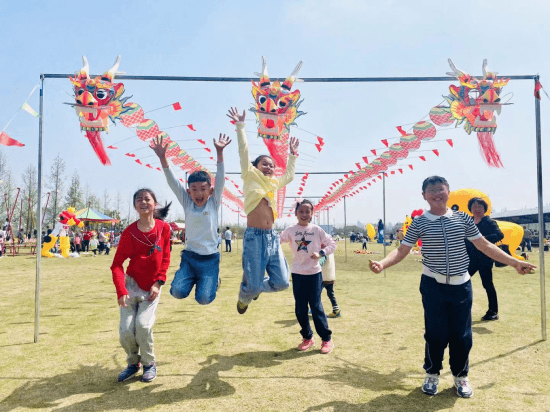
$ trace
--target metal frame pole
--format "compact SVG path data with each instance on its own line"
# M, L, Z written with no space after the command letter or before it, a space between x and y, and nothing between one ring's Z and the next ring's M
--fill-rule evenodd
M385 181L385 174L383 171L382 175L383 189L383 221L384 225L383 240L383 244L384 258L387 256L386 251L386 246L385 237L387 229L386 224L386 199L385 190L386 186ZM384 279L386 276L386 271L384 268Z
M540 284L541 314L541 331L543 340L547 340L546 319L546 306L545 283L544 250L544 243L543 243L545 224L544 223L543 197L542 174L542 161L541 138L541 127L540 104L540 100L535 97L536 136L537 162L537 178L538 200L539 241L539 262ZM536 85L540 79L537 75L534 79Z
M37 232L41 237L42 229L42 216L41 203L42 181L42 160L43 138L43 126L44 112L43 108L44 88L44 75L41 75L41 83L39 103L39 123L38 166L37 199L38 232ZM38 343L39 337L40 304L41 274L41 244L39 241L37 235L37 250L35 290L35 313L34 336L34 343Z

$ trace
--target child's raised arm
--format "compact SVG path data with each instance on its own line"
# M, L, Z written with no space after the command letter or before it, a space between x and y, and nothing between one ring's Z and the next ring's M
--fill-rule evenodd
M249 156L248 147L245 129L245 113L244 109L242 115L239 115L237 108L231 108L227 116L234 122L237 129L238 144L239 148L239 153L241 165L241 174L244 179L251 166Z
M217 203L219 206L221 203L221 199L225 182L224 169L224 162L223 151L225 147L231 143L230 138L224 134L220 134L219 140L214 139L214 145L216 149L217 153L217 170L215 178L214 191L214 196Z

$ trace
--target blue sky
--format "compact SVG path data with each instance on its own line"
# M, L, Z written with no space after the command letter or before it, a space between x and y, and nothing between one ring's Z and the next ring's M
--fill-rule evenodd
M300 60L304 60L301 77L442 76L449 70L447 59L451 57L457 66L473 75L480 75L482 60L488 58L489 67L502 75L541 74L541 82L550 89L550 81L545 81L550 61L547 47L549 7L548 2L522 1L447 2L435 1L290 1L268 2L231 1L173 2L120 1L108 3L76 3L72 1L4 1L0 3L0 127L6 124L37 82L41 73L72 73L81 68L81 55L87 55L93 73L98 75L110 67L118 54L123 55L120 70L133 75L225 76L248 77L261 70L261 56L266 56L270 75L285 78ZM428 162L411 159L414 170L387 180L387 221L397 222L413 210L425 206L420 193L422 179L435 173L447 177L453 189L473 187L488 193L496 210L537 206L533 81L511 81L504 90L513 93L512 104L503 108L495 138L505 168L491 170L481 160L475 135L468 136L462 129L442 131L435 139L452 138L456 146L452 149L444 142L426 143L421 149L440 149L440 157L425 152ZM419 121L447 94L447 83L416 83L340 84L298 83L304 101L301 107L308 114L298 119L298 126L325 138L326 145L320 154L308 142L314 137L298 129L291 133L303 140L300 158L297 171L349 171L365 155L373 159L369 149L381 147L380 139L398 136L394 127ZM118 189L127 200L136 188L146 185L155 189L160 199L175 200L162 175L136 164L123 154L146 146L136 137L121 144L119 151L109 151L113 167L101 167L86 138L79 131L77 115L62 102L70 102L71 86L69 80L47 80L45 86L44 167L47 175L52 159L59 153L67 163L68 180L76 168L99 196L107 188L113 198ZM193 123L197 133L184 128L170 129L173 139L203 139L210 143L221 132L235 135L224 114L231 105L247 109L252 101L250 83L174 83L125 81L126 94L147 111L178 101L184 109L177 112L166 109L149 114L162 128ZM0 147L17 177L37 156L38 121L22 111L6 131L10 136L26 144L24 148ZM348 223L375 221L383 215L380 183L348 200ZM323 195L337 176L310 176L303 197ZM544 96L542 103L543 163L547 158L548 148L549 100ZM120 123L103 137L106 146L134 135ZM239 171L236 138L226 153L226 171ZM206 155L198 143L180 144L197 158ZM343 208L341 204L330 211L330 222L343 223ZM253 155L266 152L252 133L248 135ZM289 196L297 191L300 176L287 188ZM224 210L224 220L236 223L236 215ZM28 102L38 111L38 91ZM546 178L543 191L549 195L550 184ZM153 154L147 148L135 153ZM550 169L544 162L544 176Z

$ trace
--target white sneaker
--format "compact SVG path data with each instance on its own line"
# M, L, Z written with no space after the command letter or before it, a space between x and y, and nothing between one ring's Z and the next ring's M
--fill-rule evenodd
M471 387L469 382L468 377L464 376L465 377L453 377L454 379L454 385L457 396L464 398L468 398L472 397L474 393L472 387Z
M422 392L428 395L432 396L438 394L439 375L433 374L428 374L427 372L422 388Z

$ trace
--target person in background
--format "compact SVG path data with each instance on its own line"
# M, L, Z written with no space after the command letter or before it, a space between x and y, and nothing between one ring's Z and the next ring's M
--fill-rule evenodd
M498 306L497 293L493 281L493 275L492 270L493 264L493 260L477 249L470 241L466 240L466 247L470 261L468 269L470 276L474 275L478 270L484 288L487 294L488 300L488 309L486 313L481 319L485 321L498 320ZM502 240L504 236L497 223L486 214L488 210L488 204L481 198L474 197L468 203L468 209L473 215L473 220L481 234L490 242L494 244Z
M226 252L231 252L232 250L231 245L232 237L232 233L229 227L226 227L226 230L224 234Z
M525 226L523 227L524 231L523 238L521 243L522 251L523 252L525 252L525 248L527 247L528 251L532 252L531 238L533 237L533 233Z

